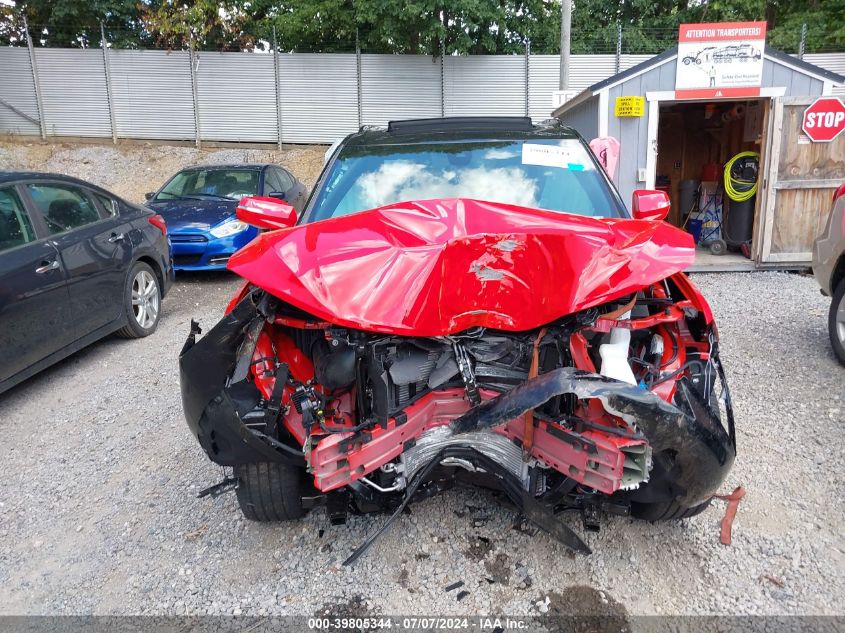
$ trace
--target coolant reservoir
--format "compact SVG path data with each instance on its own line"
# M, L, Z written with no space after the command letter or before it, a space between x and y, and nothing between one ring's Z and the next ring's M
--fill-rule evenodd
M601 375L635 385L637 382L629 363L628 356L631 335L630 330L623 328L612 328L610 332L610 342L600 345L599 352L602 361L600 371ZM619 317L619 320L630 318L630 311Z

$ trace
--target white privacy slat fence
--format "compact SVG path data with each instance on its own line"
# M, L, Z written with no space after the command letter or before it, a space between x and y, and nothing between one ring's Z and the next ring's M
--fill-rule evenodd
M117 136L123 138L179 140L193 140L195 136L195 117L190 76L190 54L186 52L111 50L109 54L111 89Z
M556 55L471 56L434 57L409 55L341 54L274 54L98 49L34 49L35 64L26 48L0 48L0 134L177 140L288 143L330 143L364 125L383 125L391 120L426 117L480 115L530 116L537 121L550 117L552 96L558 85L559 59ZM641 55L573 55L570 70L570 87L578 91L651 57ZM805 55L805 61L845 74L845 53ZM834 86L834 93L845 93L845 88Z

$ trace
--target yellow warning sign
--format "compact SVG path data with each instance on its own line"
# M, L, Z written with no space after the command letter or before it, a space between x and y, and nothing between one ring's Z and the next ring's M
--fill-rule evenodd
M615 107L615 117L640 117L644 115L645 109L645 98L641 96L624 96L616 98Z

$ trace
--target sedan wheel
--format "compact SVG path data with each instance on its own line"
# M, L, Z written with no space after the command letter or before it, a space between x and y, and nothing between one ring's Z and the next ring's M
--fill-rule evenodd
M161 291L158 278L153 270L148 264L141 262L136 262L126 279L126 285L124 295L124 308L127 325L118 331L119 335L129 338L137 338L144 337L155 331L159 320L161 309Z
M829 333L832 347L840 363L845 364L845 279L841 279L834 291L829 313Z
M157 281L151 273L142 269L135 276L132 286L132 302L134 317L139 326L145 329L151 328L157 319L160 307L160 299Z

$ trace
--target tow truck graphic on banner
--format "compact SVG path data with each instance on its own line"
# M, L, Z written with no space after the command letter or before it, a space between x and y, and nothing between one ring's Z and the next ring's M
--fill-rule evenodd
M762 78L766 28L766 22L738 22L734 23L700 24L684 24L680 26L676 78L676 98L709 98L747 96L758 96Z

